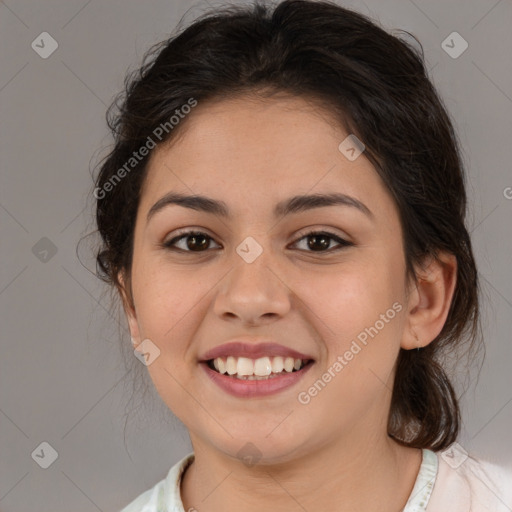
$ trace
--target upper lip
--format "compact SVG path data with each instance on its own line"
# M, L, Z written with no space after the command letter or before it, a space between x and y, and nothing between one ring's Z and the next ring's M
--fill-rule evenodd
M290 357L295 359L312 360L312 357L285 346L273 342L255 343L246 343L238 341L234 341L216 347L203 354L200 358L202 362L221 357L226 357L230 356L237 357L245 357L253 359L257 359L266 356L271 357L275 356Z

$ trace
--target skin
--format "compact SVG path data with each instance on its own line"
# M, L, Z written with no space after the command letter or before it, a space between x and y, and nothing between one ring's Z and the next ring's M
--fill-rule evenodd
M426 261L418 284L406 280L400 220L392 197L365 154L350 162L337 148L348 134L318 106L295 96L266 99L246 97L199 104L184 122L184 131L168 145L158 147L151 157L137 215L131 281L133 296L120 288L134 345L149 337L162 353L147 368L162 399L188 428L196 459L182 479L181 492L185 510L211 511L316 510L399 512L406 504L421 464L421 451L400 446L387 435L387 421L397 352L429 344L440 332L446 320L455 285L455 257L441 253L438 261ZM197 363L200 355L209 349L241 336L266 338L313 356L315 364L297 385L270 397L242 399L230 396L209 380ZM362 331L374 324L397 301L403 309L305 406L296 397L319 379ZM373 212L373 220L354 207L336 205L273 218L274 204L295 195L334 192L349 194L362 202ZM150 207L169 191L205 195L225 202L232 213L231 220L171 204L145 222ZM174 252L160 245L176 236L179 228L198 229L213 238L202 252ZM333 252L338 243L331 238L327 248L312 250L303 234L310 230L328 231L355 244ZM250 265L235 250L250 235L264 250ZM259 463L249 468L236 454L249 441L262 453ZM187 238L176 244L187 251Z

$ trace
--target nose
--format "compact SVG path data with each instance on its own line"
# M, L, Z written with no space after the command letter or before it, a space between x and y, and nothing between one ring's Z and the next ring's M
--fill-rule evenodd
M275 321L285 315L290 310L291 302L290 298L291 292L279 271L272 263L269 251L264 251L250 264L235 253L232 269L221 282L220 287L215 298L214 313L224 320L232 319L247 325L255 325Z

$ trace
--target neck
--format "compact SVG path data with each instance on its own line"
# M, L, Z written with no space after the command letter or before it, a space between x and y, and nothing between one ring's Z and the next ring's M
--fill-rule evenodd
M249 512L264 510L287 511L293 508L307 510L335 510L342 512L397 511L404 507L411 492L421 464L421 450L401 446L386 435L380 437L360 438L360 443L341 439L335 443L319 447L289 461L277 464L257 464L249 468L240 461L193 440L195 459L182 478L181 491L184 510L207 508L211 512L231 512L243 510Z

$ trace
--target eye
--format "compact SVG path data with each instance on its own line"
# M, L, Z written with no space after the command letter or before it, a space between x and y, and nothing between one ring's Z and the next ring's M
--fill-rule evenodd
M202 249L209 247L209 240L214 240L210 236L203 232L197 231L185 231L178 236L168 241L163 243L163 247L164 247L170 250L176 250L184 252L204 252ZM176 248L175 244L183 239L187 239L185 246L187 249L180 248Z
M345 240L334 234L326 231L309 231L302 236L296 243L304 239L310 239L310 242L306 243L306 246L313 250L305 252L332 252L337 251L349 246L353 246L354 244ZM329 247L332 240L338 243L338 247L331 248ZM327 248L329 251L322 250Z
M205 252L213 238L203 232L197 231L185 231L168 241L161 244L164 248L175 251L190 252ZM310 242L305 245L311 250L306 250L306 252L333 252L355 244L347 241L332 233L325 231L309 231L296 241L295 244L305 239L310 239ZM181 247L177 247L177 243L182 241L186 240L184 244L185 248ZM333 248L329 246L333 240L339 245Z

